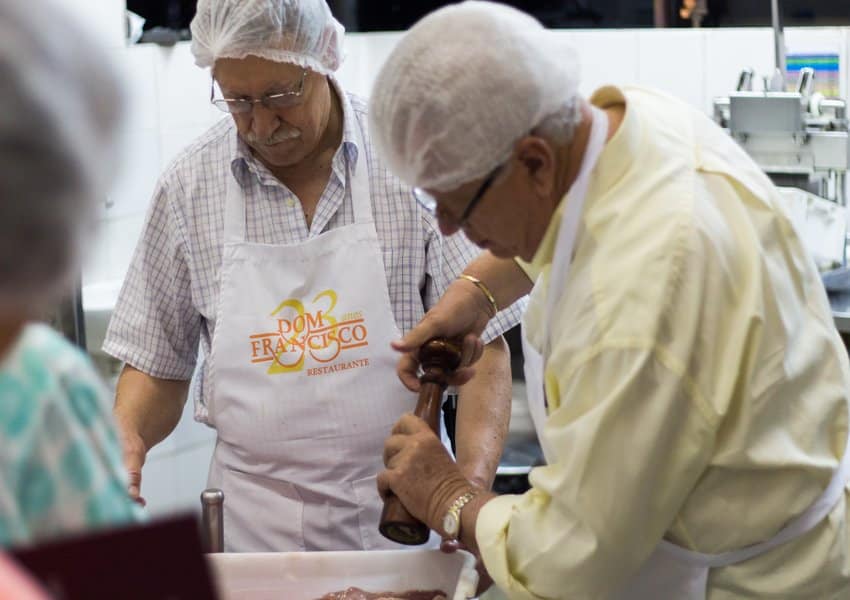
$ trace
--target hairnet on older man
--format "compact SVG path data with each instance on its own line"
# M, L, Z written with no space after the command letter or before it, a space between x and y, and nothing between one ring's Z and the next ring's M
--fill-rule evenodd
M331 74L338 69L342 61L342 43L344 28L333 16L325 0L199 0L195 17L191 24L193 53L197 66L210 67L220 58L242 59L250 55L273 61L295 64L325 75Z
M514 142L528 133L546 117L559 111L566 104L578 102L578 58L570 48L533 18L510 8L490 3L468 1L435 12L419 21L401 41L376 78L370 104L370 125L378 151L393 172L407 183L439 191L447 191L484 176L510 155ZM470 46L478 50L469 54Z
M92 225L98 200L102 200L107 177L114 171L114 129L121 111L121 93L104 54L79 25L68 21L64 11L57 11L52 2L31 3L25 0L0 1L0 81L4 82L0 99L0 312L24 313L42 308L62 291L78 258L80 243Z

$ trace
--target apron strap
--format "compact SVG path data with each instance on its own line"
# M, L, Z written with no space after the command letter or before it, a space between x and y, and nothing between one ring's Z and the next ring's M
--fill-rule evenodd
M549 284L543 323L548 323L560 296L570 270L574 248L591 174L603 149L609 128L607 114L601 109L591 106L592 118L591 130L579 173L562 202L566 203L557 239L555 255L550 268ZM550 349L550 339L546 334L542 351L544 367Z
M705 554L692 551L663 540L659 548L678 560L692 565L715 568L739 563L765 553L779 546L804 535L825 519L834 508L844 492L846 484L850 481L850 434L849 432L843 456L826 489L806 510L791 521L773 537L766 541L736 550L717 554ZM847 408L850 410L850 401Z
M346 173L347 181L351 194L355 223L372 223L374 219L371 206L366 151L366 147L359 123L352 113L354 140L357 150L356 165L350 158L347 160L348 168Z
M226 184L226 191L224 205L224 243L240 243L246 240L246 214L244 194L236 177L237 164L235 160L231 165L230 172L225 175Z

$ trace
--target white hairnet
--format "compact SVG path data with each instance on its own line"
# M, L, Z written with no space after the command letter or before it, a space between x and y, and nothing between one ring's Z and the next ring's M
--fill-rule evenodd
M578 63L574 52L535 19L515 9L496 3L470 1L440 9L423 18L404 36L379 73L373 89L369 114L373 142L390 169L407 183L440 191L447 191L484 176L510 155L514 142L531 131L543 118L560 110L567 103L578 99Z
M325 0L198 0L196 14L191 24L193 52L196 64L201 67L211 66L220 58L241 59L251 55L277 62L292 63L326 75L336 71L342 62L342 43L344 28L333 16Z
M0 95L0 312L25 314L42 309L62 292L68 292L69 275L78 262L80 242L92 232L98 200L102 200L108 175L115 170L116 142L114 132L121 110L121 97L115 76L104 58L104 51L90 42L87 34L62 9L45 0L5 0L0 3L0 79L3 83Z

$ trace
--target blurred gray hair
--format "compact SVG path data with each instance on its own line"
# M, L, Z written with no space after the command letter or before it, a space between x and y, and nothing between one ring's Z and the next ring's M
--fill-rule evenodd
M71 275L79 263L81 242L92 233L96 207L116 166L116 127L123 109L121 88L105 54L71 16L48 0L5 0L0 3L0 81L4 82L0 102L0 312L32 316L67 291Z

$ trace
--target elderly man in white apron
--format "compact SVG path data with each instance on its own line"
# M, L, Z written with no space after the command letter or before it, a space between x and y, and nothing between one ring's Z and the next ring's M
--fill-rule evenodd
M417 205L410 190L386 171L369 146L364 101L343 92L333 75L341 60L342 29L323 0L201 0L192 24L194 55L199 66L213 68L212 102L230 115L183 152L163 175L104 347L128 364L119 381L115 413L124 435L128 469L138 477L146 451L173 429L199 341L204 355L197 374L196 417L215 428L218 435L208 485L224 490L224 542L228 551L356 550L402 547L383 538L377 530L382 505L374 479L381 466L382 441L398 417L414 408L416 397L397 380L391 343L409 330L478 251L467 240L442 240L434 218ZM485 487L492 483L507 428L510 398L510 368L502 331L520 320L518 308L499 314L488 349L490 366L459 390L457 437L458 464Z
M601 88L587 101L578 94L577 59L561 38L515 9L483 2L466 2L429 14L402 39L377 78L370 111L377 148L402 178L433 196L443 233L463 232L491 251L466 268L481 291L476 302L468 281L458 281L396 349L410 352L434 335L464 335L472 357L487 318L481 307L487 297L504 304L534 288L523 320L526 378L531 414L548 463L530 472L530 492L498 497L466 480L421 420L402 416L384 446L386 470L377 477L382 493L392 490L415 516L478 552L495 585L491 594L520 598L610 598L634 600L758 598L850 598L850 444L848 438L850 363L834 325L818 270L784 212L776 188L729 136L697 110L660 92L638 88ZM401 376L408 382L414 364L404 358ZM471 196L479 204L472 217L465 208Z

